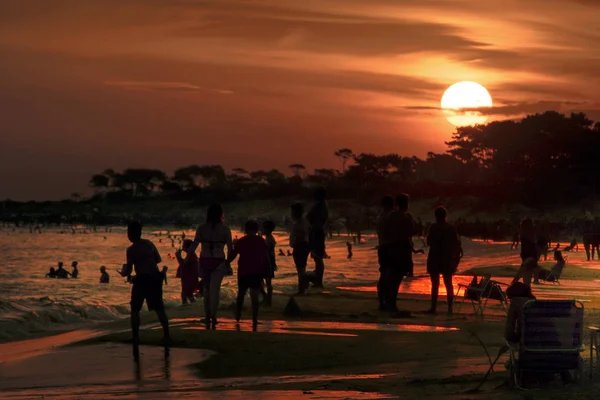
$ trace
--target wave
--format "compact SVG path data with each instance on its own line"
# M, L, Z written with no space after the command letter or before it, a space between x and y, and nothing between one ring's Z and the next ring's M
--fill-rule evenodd
M60 301L48 296L35 299L14 300L0 299L0 341L23 340L35 335L45 334L77 327L89 322L107 322L123 318L129 315L129 307L125 305L112 306L101 304L78 304L74 302Z

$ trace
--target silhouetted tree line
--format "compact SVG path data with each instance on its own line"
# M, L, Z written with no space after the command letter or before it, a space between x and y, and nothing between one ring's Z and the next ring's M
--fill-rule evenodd
M573 202L596 195L600 187L600 161L596 154L600 149L600 123L595 123L580 112L567 116L551 110L542 114L531 115L519 121L499 121L477 126L456 128L444 154L429 153L425 159L391 154L378 155L365 153L356 153L346 147L334 153L340 159L341 169L316 169L310 174L303 164L296 163L289 166L291 175L274 169L253 171L237 168L227 171L220 165L191 165L177 169L171 177L157 169L129 169L119 172L109 169L92 177L90 181L98 196L117 201L156 196L166 196L176 199L195 199L202 203L213 201L229 201L306 195L317 185L327 186L330 197L354 199L367 205L384 193L409 192L412 197L430 197L477 196L497 204L516 202L535 207Z

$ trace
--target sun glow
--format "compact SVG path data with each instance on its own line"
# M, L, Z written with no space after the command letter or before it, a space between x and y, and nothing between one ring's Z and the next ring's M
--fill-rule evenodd
M455 126L466 126L485 123L488 118L482 112L477 110L479 108L492 107L492 99L486 88L476 82L462 81L454 84L447 89L441 99L441 107L448 121Z

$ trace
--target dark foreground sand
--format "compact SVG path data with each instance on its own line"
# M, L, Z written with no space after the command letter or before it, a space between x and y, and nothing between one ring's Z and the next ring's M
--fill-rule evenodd
M128 398L156 399L171 398L207 399L287 398L320 399L422 398L426 396L444 399L596 398L600 392L598 385L587 378L582 383L565 386L558 381L547 387L524 392L511 391L504 387L504 355L479 392L470 393L481 381L489 366L488 356L479 339L494 359L502 343L503 312L493 303L484 319L474 318L466 305L457 316L429 316L419 312L428 308L427 298L418 294L400 301L402 309L413 310L412 317L394 318L375 310L376 302L372 293L332 289L296 299L302 313L297 317L286 316L282 312L290 296L277 295L271 308L262 310L262 323L257 332L253 332L247 319L238 326L231 319L232 313L227 304L222 307L221 322L215 330L207 330L199 321L199 306L183 307L171 313L174 347L170 359L166 362L161 348L156 347L161 335L151 315L144 316L146 327L140 335L144 346L139 369L132 360L126 321L111 324L98 333L85 331L64 336L3 345L0 349L0 398L71 398L75 399ZM593 298L586 301L586 326L598 320L597 300Z

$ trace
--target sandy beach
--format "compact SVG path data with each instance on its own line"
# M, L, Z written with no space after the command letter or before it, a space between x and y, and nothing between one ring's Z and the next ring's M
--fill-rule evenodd
M141 339L143 344L141 362L138 369L131 356L130 335L127 319L97 322L90 327L56 335L0 344L0 398L15 399L46 398L77 399L132 398L154 399L171 398L209 399L274 398L337 399L419 398L423 396L452 399L591 398L597 394L597 385L586 377L582 383L565 386L558 381L545 388L527 392L513 392L504 387L506 355L502 357L479 392L470 393L478 385L501 346L505 314L497 302L490 301L483 318L475 316L468 302L453 316L423 314L428 307L429 279L424 273L424 257L416 256L416 277L403 282L398 307L408 312L400 319L377 311L375 254L368 245L358 247L352 260L345 259L345 241L341 238L328 242L329 266L325 290L310 289L308 296L294 297L301 313L293 316L283 312L293 293L293 280L287 258L282 260L272 308L261 308L258 332L252 332L247 303L241 324L234 323L230 284L225 284L220 311L220 321L215 330L205 330L200 304L168 307L174 347L168 360L157 345L162 334L153 314L143 313ZM583 253L571 253L560 285L535 285L534 292L538 298L576 298L584 302L586 326L595 324L600 314L600 292L597 287L599 264L585 262ZM516 269L517 254L505 243L469 242L465 244L466 255L454 283L468 283L473 273L490 273L501 282L508 282ZM176 290L177 281L173 279L169 290ZM589 355L584 353L587 372ZM440 299L445 302L443 286Z

